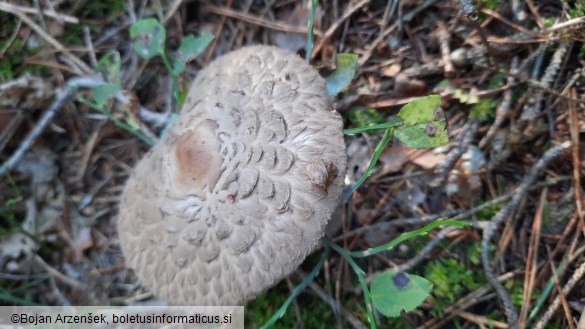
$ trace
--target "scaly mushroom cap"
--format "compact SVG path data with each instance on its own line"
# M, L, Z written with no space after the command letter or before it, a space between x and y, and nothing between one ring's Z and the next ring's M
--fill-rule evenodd
M265 46L252 46L230 53L218 59L201 72L192 85L180 115L171 131L139 162L123 193L119 225L119 235L127 266L134 268L145 286L172 303L187 305L239 305L270 287L296 269L318 244L326 225L340 198L346 166L346 150L342 133L342 119L331 107L324 79L298 56L278 48Z

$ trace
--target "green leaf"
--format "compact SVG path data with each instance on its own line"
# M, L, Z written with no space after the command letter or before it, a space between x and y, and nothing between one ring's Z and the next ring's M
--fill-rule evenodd
M440 107L441 103L441 98L437 95L430 95L425 97L421 97L410 102L404 106L400 111L398 115L404 122L407 125L411 125L419 123L425 123L434 121L436 118L434 111L435 108Z
M186 63L193 59L206 49L213 39L214 35L210 33L202 33L197 39L194 35L190 35L184 38L182 41L176 56L173 67L173 75L179 75L184 72L186 67Z
M95 88L92 93L92 96L96 103L100 105L105 105L108 100L109 99L113 97L116 93L120 91L120 87L116 85L109 83L102 85Z
M409 147L418 149L433 148L446 144L448 141L448 133L446 127L446 120L441 106L441 98L437 95L429 95L431 96L422 97L412 101L403 107L399 112L398 117L403 120L403 125L396 128L395 135L402 142Z
M132 39L138 39L134 41L134 49L139 56L147 60L158 54L162 54L164 51L166 36L166 32L165 27L154 18L140 20L133 24L130 29L130 35Z
M333 97L346 88L350 84L354 77L357 68L357 64L358 56L355 54L341 53L336 56L336 69L331 75L326 78L327 90L328 94Z
M431 282L422 277L401 272L387 271L376 276L372 281L370 287L371 295L374 306L379 312L389 317L396 317L400 316L402 310L408 312L419 306L429 295L433 285Z
M111 51L101 57L97 65L96 70L97 72L101 73L105 81L114 85L119 86L121 85L121 73L120 75L121 67L121 60L119 52L115 51Z
M461 103L468 104L475 104L479 101L479 97L477 95L476 91L472 90L468 92L458 88L456 88L453 92L453 97L458 98Z

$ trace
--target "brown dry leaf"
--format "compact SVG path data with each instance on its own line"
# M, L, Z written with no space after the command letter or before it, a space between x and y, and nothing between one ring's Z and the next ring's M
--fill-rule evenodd
M383 165L382 172L386 174L400 171L404 165L410 161L412 161L424 154L427 150L417 150L408 148L403 146L398 145L386 148L380 156L379 160Z
M429 152L425 152L425 153L413 159L412 160L411 162L421 167L426 170L434 169L437 165L441 163L445 160L446 156L445 154Z
M34 256L38 250L38 246L35 242L29 235L22 233L15 233L5 238L0 238L0 265L1 263L0 271L11 273L25 273L34 272ZM33 199L28 199L25 204L27 210L26 217L21 225L21 229L31 235L36 236L35 226L35 221L37 217L37 211L35 203Z
M33 109L46 107L54 94L52 88L45 78L34 76L27 73L15 80L1 84L0 85L0 108L8 108Z
M482 181L480 176L475 174L467 174L463 173L458 169L456 169L451 172L446 189L448 195L452 197L453 199L460 207L465 208L472 207L475 203L480 194L482 185Z
M394 92L394 96L398 98L423 95L427 89L427 85L424 81L417 79L411 78L405 74L400 73L395 77Z
M120 102L118 101L112 111L117 116L121 116L122 120L131 126L132 128L137 129L141 126L140 113L140 103L138 98L134 92L123 90L122 92L129 101L128 103Z
M6 128L8 127L14 116L14 113L10 112L0 112L0 131L2 131Z
M33 147L32 149L25 153L25 155L18 165L16 171L22 174L29 175L33 178L31 182L37 202L46 201L52 197L53 188L52 183L57 176L59 168L56 163L57 157L51 150L39 147Z
M348 174L351 178L357 180L365 171L369 163L370 156L369 151L367 146L364 142L363 138L354 138L348 145L347 150L348 158L348 162L347 166Z
M307 40L306 35L297 33L283 32L273 31L271 35L273 43L277 46L288 50L295 53L305 48ZM292 11L284 11L280 13L278 19L285 20L287 24L300 27L306 27L307 25L310 14L310 6L311 2L309 0L307 8L299 3ZM314 28L319 30L320 23L323 13L320 6L317 7L315 18Z
M460 166L462 171L467 174L475 173L480 171L485 168L487 164L487 160L484 155L480 148L475 145L470 145L467 151L463 154L461 158L461 162Z
M63 35L65 31L65 25L64 23L57 20L49 20L47 23L47 30L48 34L54 37L59 37Z
M75 237L72 245L74 254L74 258L76 262L82 261L84 257L83 254L84 251L93 247L94 243L91 233L91 227L84 227L79 229Z
M422 0L403 0L402 2L401 0L401 5L402 5L407 8L414 7L420 5L422 2Z
M398 63L394 63L387 67L386 67L382 70L382 74L385 76L390 77L395 77L401 70L401 65Z

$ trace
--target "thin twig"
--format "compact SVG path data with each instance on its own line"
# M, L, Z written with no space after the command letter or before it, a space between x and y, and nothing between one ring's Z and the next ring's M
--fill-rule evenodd
M68 58L74 63L82 70L86 73L90 74L94 72L90 67L67 49L61 43L44 31L44 29L38 25L31 19L22 12L17 10L11 7L3 6L7 3L0 2L0 10L13 14L19 18L32 29L42 38L51 45L55 48L63 53Z
M473 322L486 328L489 326L489 328L494 328L507 329L508 325L504 323L490 319L484 316L480 316L472 313L462 311L458 313L458 316L468 321Z
M59 93L51 105L40 118L34 128L23 140L18 148L4 164L0 168L0 176L3 176L7 172L11 171L17 165L34 142L49 124L57 112L65 103L69 101L72 94L77 88L94 88L103 84L103 80L81 77L77 77L69 80L62 91Z
M28 7L21 6L5 2L0 2L0 11L4 11L6 12L13 13L17 12L25 14L35 14L38 12L37 9ZM50 10L42 10L41 13L46 16L54 18L60 21L75 24L79 24L79 20L75 17L60 13Z
M283 23L270 21L258 17L233 10L225 8L209 5L205 5L202 9L209 12L233 18L270 29L275 30L294 33L308 34L308 27L301 27ZM322 35L321 31L315 30L314 34L318 36Z
M581 167L580 150L580 127L579 129L580 121L578 115L576 102L572 101L568 101L569 117L570 133L572 144L573 175L573 181L575 192L575 196L577 215L581 223L585 223L585 216L583 212L583 207L581 185L581 176L580 171ZM569 91L571 97L577 97L576 89L572 88Z
M183 0L174 0L169 9L166 13L163 20L163 24L166 24L175 13L180 6L182 4Z
M569 280L565 285L562 290L563 295L568 295L575 285L580 282L585 275L585 261L583 261L577 270L573 274ZM542 317L537 323L534 328L537 329L544 329L547 324L551 318L557 310L561 303L560 296L557 296L549 308Z
M217 45L220 38L221 33L225 24L227 17L226 15L221 15L221 18L217 30L210 46L208 47L207 54L206 58L204 62L204 66L207 66L210 61L215 53L215 50ZM230 10L232 4L232 0L227 0L225 7Z
M507 81L506 88L501 102L498 106L496 110L496 116L494 122L490 127L484 138L479 142L479 147L483 149L493 138L498 130L509 116L510 111L513 97L512 98L513 91L512 87L515 83L515 78L514 76L517 72L518 63L519 63L518 57L514 57L511 64L510 70L511 74L508 76Z
M575 329L575 328L571 315L570 309L567 301L566 296L563 292L561 287L561 283L559 278L556 272L554 262L551 261L550 266L551 266L552 274L554 281L558 291L558 298L560 298L567 321L570 329ZM549 251L549 256L550 254L550 248Z
M538 252L541 236L541 231L546 197L548 193L548 189L545 188L542 192L536 214L535 213L534 217L529 244L528 254L526 258L526 262L524 276L523 301L519 317L519 327L524 329L527 322L528 313L532 306L531 299L536 279L536 275L538 270Z
M556 24L549 28L545 30L545 33L548 33L555 32L559 30L577 25L585 24L585 16L581 16L561 23Z
M448 28L445 23L439 21L437 29L437 34L439 39L440 45L441 54L444 68L445 77L449 78L453 77L454 73L454 67L450 56L451 52L449 44L450 42L450 32Z
M461 312L475 305L480 302L482 297L487 296L485 295L493 289L489 284L487 284L471 292L456 302L458 303L448 306L445 310L443 316L439 317L435 317L418 327L418 329L430 329L443 328L446 323ZM512 272L508 272L498 277L498 280L502 282L510 279L514 277L516 273Z
M86 46L88 50L90 61L93 67L97 67L97 60L96 56L91 37L91 34L88 26L84 24L83 28L84 36L84 40L86 44Z
M37 254L36 253L34 257L35 262L40 265L50 274L60 281L68 285L73 288L78 288L78 289L83 287L83 284L63 274L48 264Z
M568 41L562 41L559 45L554 54L539 83L540 87L548 89L559 71L566 53L573 43ZM527 103L524 107L520 117L521 120L528 121L534 120L541 112L544 95L542 90L537 93L533 102Z
M3 57L5 53L11 46L15 40L21 30L22 22L22 21L23 20L19 19L14 30L12 34L8 40L0 51L0 57Z
M548 150L534 166L513 194L511 201L492 218L484 231L482 242L482 250L481 254L484 271L489 283L493 286L502 302L507 313L507 320L511 329L516 329L518 322L518 314L506 290L496 277L489 258L489 247L492 238L499 226L513 214L541 173L550 163L561 155L570 148L571 143L567 141Z
M468 149L479 127L479 124L477 120L470 120L465 126L462 133L456 139L454 148L448 153L444 161L439 165L435 171L435 177L429 184L429 186L436 188L444 185L447 180L448 180L449 174L461 157Z
M351 16L358 10L370 2L372 0L361 0L345 11L342 16L333 23L322 36L314 48L310 59L314 59L328 40L331 38L341 24ZM320 36L319 34L315 33L315 35Z
M314 282L309 284L309 287L315 294L325 302L330 305L333 313L337 314L341 313L350 324L356 329L366 329L362 322L350 312L344 312L343 306L332 296L324 290L321 286ZM306 277L306 274L299 270L297 270L296 273L303 281ZM342 327L343 329L343 322Z

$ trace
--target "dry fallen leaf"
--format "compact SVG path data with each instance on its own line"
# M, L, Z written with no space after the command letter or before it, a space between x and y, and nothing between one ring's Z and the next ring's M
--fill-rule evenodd
M384 68L382 72L383 75L389 77L393 77L397 75L401 70L401 65L398 63L394 63L389 66Z
M436 166L443 162L446 157L446 155L445 154L429 152L426 152L420 156L413 159L412 158L412 163L413 163L421 167L426 170L434 169Z

